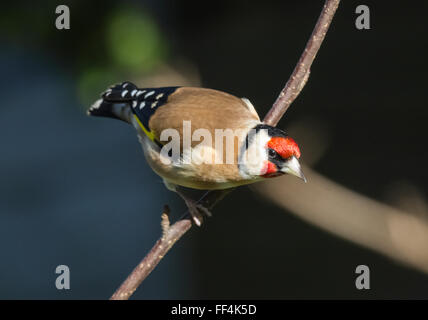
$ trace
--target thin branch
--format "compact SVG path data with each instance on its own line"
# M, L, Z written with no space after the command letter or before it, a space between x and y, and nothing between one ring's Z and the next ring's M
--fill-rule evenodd
M166 207L162 216L162 220L161 224L162 228L162 236L156 243L146 256L131 273L113 295L110 299L113 300L127 300L131 296L141 283L153 270L178 239L188 231L191 227L192 223L190 218L185 218L178 221L171 226L169 222L169 209Z
M127 300L154 269L165 255L171 248L192 226L192 221L188 213L182 218L170 226L169 215L170 210L168 206L165 206L164 211L161 216L162 235L150 251L137 266L111 297L110 300ZM227 189L211 193L207 193L201 202L206 208L212 208L228 194L235 189Z
M264 123L274 126L276 126L284 114L299 94L305 85L310 75L310 68L324 39L339 4L340 0L327 0L324 5L323 9L319 18L302 54L291 76L272 107L264 119Z
M322 11L317 23L302 55L289 80L264 120L265 123L275 126L305 85L309 75L310 67L318 51L327 31L336 10L339 4L340 0L326 0ZM112 296L110 300L127 300L135 291L141 283L151 272L174 244L179 239L192 227L192 222L188 215L187 215L170 226L168 214L162 214L162 223L163 235L156 243L148 254L132 272ZM205 207L210 208L214 207L224 196L235 189L228 189L208 192L205 198L201 202Z

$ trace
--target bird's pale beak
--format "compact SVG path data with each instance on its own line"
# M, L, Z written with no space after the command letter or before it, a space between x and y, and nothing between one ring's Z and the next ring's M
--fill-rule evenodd
M298 177L302 179L306 184L307 180L306 177L304 175L299 162L297 158L294 156L293 156L289 159L291 160L286 161L285 164L281 170L282 171L285 173L287 173Z

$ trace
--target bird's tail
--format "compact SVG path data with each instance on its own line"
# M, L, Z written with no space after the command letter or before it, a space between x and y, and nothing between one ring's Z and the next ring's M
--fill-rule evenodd
M93 116L107 117L119 119L129 123L131 123L132 119L132 114L131 105L135 99L135 94L139 89L133 84L129 82L125 82L111 87L107 90L101 95L101 99L98 100L88 109L87 114Z

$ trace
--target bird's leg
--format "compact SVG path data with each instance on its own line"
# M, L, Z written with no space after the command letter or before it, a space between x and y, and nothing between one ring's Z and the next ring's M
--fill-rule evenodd
M197 226L201 226L201 225L203 221L203 214L206 214L207 216L211 216L211 213L208 208L207 208L200 203L204 198L206 194L200 199L197 201L193 199L186 195L177 188L175 192L184 200L193 220Z
M205 197L209 193L207 192L197 201L188 196L180 190L178 186L164 179L164 183L167 188L171 191L176 192L185 202L191 216L194 222L197 226L201 226L203 219L203 215L201 214L206 214L207 216L211 216L211 212L206 207L201 204L201 202Z

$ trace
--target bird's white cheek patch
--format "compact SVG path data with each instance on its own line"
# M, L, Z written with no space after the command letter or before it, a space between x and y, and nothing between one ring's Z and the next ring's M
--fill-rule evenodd
M243 177L248 178L252 178L256 176L260 176L266 173L268 160L268 154L267 156L266 146L270 138L266 130L261 129L256 133L250 130L249 134L250 138L250 144L243 154L240 155L239 162L240 172Z

